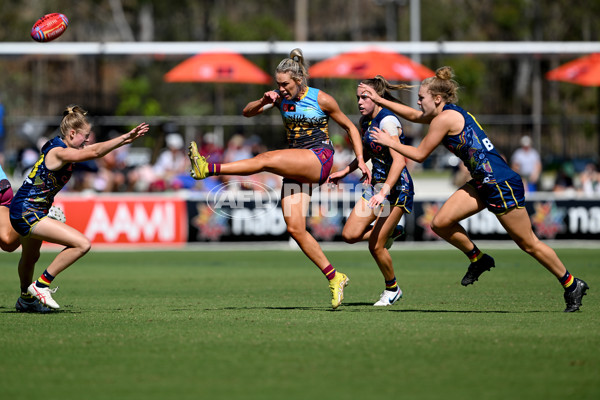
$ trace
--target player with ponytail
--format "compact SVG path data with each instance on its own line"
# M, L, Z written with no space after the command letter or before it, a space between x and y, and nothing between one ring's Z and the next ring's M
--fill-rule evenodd
M391 306L402 297L402 291L398 285L391 256L388 250L395 239L403 234L403 228L399 223L403 215L412 211L414 191L412 179L408 171L405 158L397 152L373 142L371 135L375 128L381 129L395 142L404 143L405 139L400 121L390 110L377 104L363 94L363 90L358 86L356 93L358 108L362 116L360 122L363 145L366 156L373 163L371 185L363 185L362 201L356 203L345 224L342 235L346 243L356 243L360 241L368 241L370 251L384 278L385 288L374 306ZM407 86L390 84L384 77L379 76L364 80L359 84L368 86L382 97L394 102L400 102L391 94L392 90L403 89ZM328 182L335 184L357 168L358 164L356 158L348 166L330 175Z
M487 208L494 214L510 236L519 247L534 258L558 279L564 289L565 313L579 310L583 298L589 286L582 280L571 275L553 249L538 239L533 231L530 218L525 208L525 192L522 179L504 160L475 118L469 113L455 104L458 100L458 84L454 79L454 71L448 66L437 69L435 76L425 79L420 85L418 99L419 110L383 98L367 85L360 86L372 100L410 121L429 125L429 130L417 148L391 140L390 136L379 130L372 135L374 140L417 162L423 162L440 143L462 160L469 171L472 179L456 191L445 203L433 218L432 225L434 232L465 254L470 259L470 265L460 284L466 286L477 281L481 274L495 266L494 258L480 251L459 222Z
M334 98L321 90L308 86L308 75L307 68L301 49L294 49L287 58L283 59L276 68L275 77L278 89L268 91L259 99L248 103L242 112L245 117L253 117L275 106L281 114L286 131L289 148L265 152L252 158L223 164L215 164L207 162L205 157L199 153L195 141L190 144L191 175L196 179L202 179L215 175L250 175L265 171L283 176L283 185L281 195L281 204L288 232L313 263L318 267L328 280L332 296L332 308L336 308L342 303L344 287L349 283L347 276L333 268L316 240L306 229L306 219L313 185L319 185L325 182L332 167L334 150L329 135L329 117L346 131L352 143L358 162L358 166L369 182L370 173L364 162L362 145L359 132L355 126L342 111Z

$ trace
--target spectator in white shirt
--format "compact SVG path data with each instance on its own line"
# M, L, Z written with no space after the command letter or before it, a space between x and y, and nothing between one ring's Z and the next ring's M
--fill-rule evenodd
M540 155L532 146L532 139L528 136L523 136L520 141L521 147L514 152L511 158L511 168L520 174L523 179L525 188L529 192L533 192L538 189L538 185L542 170L542 165Z

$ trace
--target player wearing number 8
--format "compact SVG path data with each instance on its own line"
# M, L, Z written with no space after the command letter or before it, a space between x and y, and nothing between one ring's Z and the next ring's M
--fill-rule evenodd
M432 222L432 228L437 234L455 247L463 251L470 261L469 269L460 283L464 286L474 283L482 273L495 266L493 258L478 249L459 222L487 208L494 214L518 246L533 257L558 279L564 288L565 312L577 311L588 288L586 283L570 274L553 249L539 240L533 231L528 214L524 207L524 187L520 176L514 172L500 155L473 116L455 104L457 100L458 83L453 80L453 70L449 67L440 67L435 76L425 79L420 86L418 97L419 110L384 99L367 85L360 86L373 101L412 122L429 124L429 131L417 147L406 145L390 140L390 136L377 129L371 136L376 141L417 162L423 162L440 143L464 162L473 179L456 191L439 210Z
M460 107L454 104L446 104L441 111L453 110L460 114L457 119L462 116L464 126L460 133L452 135L445 135L441 141L444 146L462 160L469 171L472 179L468 184L476 189L488 209L495 214L502 214L513 208L524 208L524 194L523 185L519 184L520 176L512 170L495 148L492 143L474 117Z

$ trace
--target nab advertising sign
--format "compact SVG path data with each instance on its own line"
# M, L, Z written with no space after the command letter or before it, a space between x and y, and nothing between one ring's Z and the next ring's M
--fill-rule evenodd
M190 217L189 242L224 241L288 240L284 218L284 212L277 196L257 199L251 193L231 192L224 192L213 198L209 197L188 200L188 211ZM561 239L600 240L600 200L563 200L548 196L538 196L534 199L525 202L533 230L540 239ZM312 196L306 217L307 228L318 241L342 241L341 235L346 219L356 202L360 201L360 191L350 195L330 196L326 193L319 193ZM431 221L446 199L415 200L412 213L405 216L402 222L407 233L406 241L438 241L442 240L431 228ZM506 240L510 238L495 215L484 210L460 222L472 239Z

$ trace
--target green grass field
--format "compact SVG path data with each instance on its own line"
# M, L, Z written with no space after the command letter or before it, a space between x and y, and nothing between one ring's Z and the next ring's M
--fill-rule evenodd
M12 400L34 396L52 399L416 399L600 399L600 249L567 249L557 251L572 273L585 279L591 288L579 313L565 314L560 283L533 260L518 250L492 250L498 267L484 274L477 284L464 288L459 284L467 266L465 256L454 250L407 251L408 244L398 244L392 253L404 300L385 309L371 307L383 288L382 277L367 251L327 251L330 261L351 278L342 308L332 312L327 281L300 251L197 251L91 252L55 280L60 289L54 296L63 310L49 315L18 314L13 308L18 295L17 254L0 254L0 399ZM37 277L55 253L44 253L35 272Z

